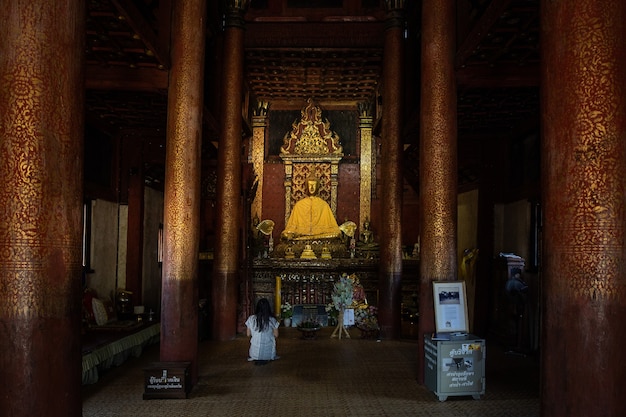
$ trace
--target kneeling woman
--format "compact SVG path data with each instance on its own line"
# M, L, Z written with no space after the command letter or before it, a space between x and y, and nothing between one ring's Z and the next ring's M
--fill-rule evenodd
M279 335L278 330L279 324L272 314L270 304L266 298L262 298L257 302L255 314L248 317L245 323L247 327L247 336L251 337L248 361L266 362L270 360L278 359L276 352L276 339Z

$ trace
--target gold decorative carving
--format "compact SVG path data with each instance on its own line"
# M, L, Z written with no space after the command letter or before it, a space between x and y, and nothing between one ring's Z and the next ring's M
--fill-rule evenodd
M331 175L331 167L329 163L304 163L294 166L294 172L292 178L292 191L291 195L292 199L292 204L294 204L301 199L308 196L307 179L311 177L314 177L320 180L318 196L330 204L331 194L331 183L330 179Z
M42 194L40 132L36 130L42 123L43 80L29 64L33 64L26 53L21 53L18 58L20 64L16 66L14 72L2 79L0 84L10 98L4 111L8 122L2 125L2 133L6 138L2 147L0 158L3 162L2 171L5 186L0 189L0 202L5 208L6 217L0 225L2 240L0 244L0 263L3 275L0 296L3 300L0 306L0 316L7 318L19 318L32 317L44 313L40 308L43 295L43 270L38 262L33 263L35 256L42 260L48 257L47 249L38 235L36 230L45 230L45 215L41 210Z
M321 181L318 196L326 201L330 205L332 212L336 216L337 205L338 165L343 156L339 136L330 129L330 124L327 120L323 121L321 115L321 110L312 99L308 99L306 107L301 110L301 121L293 123L291 132L285 135L280 155L285 165L285 222L286 224L294 204L303 197L307 196L306 181L310 176L315 176Z
M315 105L312 99L308 99L306 107L301 110L301 119L299 123L294 123L291 132L285 135L281 149L281 154L294 155L326 155L330 154L343 156L342 151L342 147L339 143L340 140L338 135L330 129L330 124L328 120L322 121L321 114L321 109Z
M360 191L359 224L363 225L365 221L371 217L372 174L373 170L373 163L372 165L373 156L372 117L362 116L360 119L360 141L361 145L360 166ZM364 110L362 114L368 114Z
M559 204L559 213L565 213L554 226L555 234L567 240L567 244L559 248L564 261L569 267L570 274L566 282L575 297L595 302L624 299L622 264L624 260L623 244L624 238L624 210L623 189L624 183L623 116L619 120L616 115L623 115L623 75L618 69L620 61L616 53L617 31L611 28L611 20L607 15L605 19L598 18L577 20L570 32L580 35L571 46L569 71L564 75L573 88L563 93L554 89L560 107L563 102L572 110L567 118L571 122L572 130L566 134L562 132L560 148L570 147L573 152L560 155L562 166L570 169L563 177L568 180L557 183L563 196ZM581 5L580 16L598 16L591 1Z
M253 116L253 129L252 144L250 153L250 162L252 163L256 181L256 192L252 203L251 212L253 216L256 215L262 218L262 206L263 196L262 192L263 188L263 178L264 150L264 146L266 119L265 112L258 116Z
M0 103L0 113L4 119L0 123L0 176L4 180L0 190L0 205L3 209L3 217L0 221L0 315L5 324L15 320L68 317L72 305L68 302L76 295L78 286L72 277L78 277L80 269L80 234L76 232L81 216L80 186L72 179L80 172L77 163L79 156L77 134L79 124L69 123L76 110L75 102L55 107L49 105L54 98L58 99L64 88L76 81L70 78L57 85L50 82L56 75L52 75L50 66L42 65L41 41L51 33L38 31L35 27L26 25L21 34L21 42L14 42L16 47L6 58L7 70L0 79L0 89L5 93ZM31 20L42 17L36 13L25 20ZM68 60L53 60L54 61L66 65Z

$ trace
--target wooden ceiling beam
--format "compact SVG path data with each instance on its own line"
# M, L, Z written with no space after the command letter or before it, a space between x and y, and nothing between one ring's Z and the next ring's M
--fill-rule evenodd
M151 51L156 59L160 62L163 67L169 69L170 65L169 46L164 40L160 40L149 24L131 0L110 0L117 10L136 34L140 37L145 44L147 49ZM162 12L159 17L162 19L170 14ZM167 23L160 26L169 28L169 20ZM169 1L165 1L164 4L169 5Z
M168 71L151 68L106 67L95 65L86 65L86 77L85 88L88 90L113 90L144 91L160 92L168 90Z
M459 68L463 67L467 58L471 56L486 36L490 29L501 16L508 7L512 0L493 0L489 5L483 14L476 23L457 51L455 59L456 65Z
M379 49L384 46L384 22L376 21L372 22L283 22L279 23L271 22L246 22L245 48L342 48L346 49L355 48L372 48Z

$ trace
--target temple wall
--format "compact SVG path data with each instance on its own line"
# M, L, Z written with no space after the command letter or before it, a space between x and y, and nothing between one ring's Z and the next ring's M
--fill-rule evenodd
M143 262L142 272L143 303L147 312L151 309L160 314L161 283L162 271L162 264L158 262L157 256L158 252L159 227L163 222L163 192L147 187L145 189L144 219Z
M264 168L263 193L264 198L262 203L263 213L259 220L270 219L276 223L274 230L279 233L285 228L285 218L284 220L285 207L284 168L282 164L276 163L265 163Z
M125 254L125 248L120 248L120 242L125 243L125 238L120 240L120 230L125 229L119 225L127 222L127 217L120 215L119 204L104 200L93 200L92 205L91 260L90 266L93 272L87 274L85 286L94 289L101 298L114 296L118 283L118 264L126 266L125 259L118 259L119 254ZM121 284L125 285L125 275Z
M353 221L357 224L357 228L360 229L362 225L359 225L359 176L359 165L351 163L341 163L339 167L338 201L337 204L337 219L338 224L342 224L347 220Z

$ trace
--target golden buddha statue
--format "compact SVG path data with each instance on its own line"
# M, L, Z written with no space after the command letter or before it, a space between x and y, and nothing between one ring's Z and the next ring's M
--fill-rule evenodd
M281 234L281 238L288 240L302 240L331 239L341 237L342 232L337 223L330 207L327 202L317 196L319 189L319 181L315 178L308 178L307 183L309 196L298 201L293 207L285 229Z

